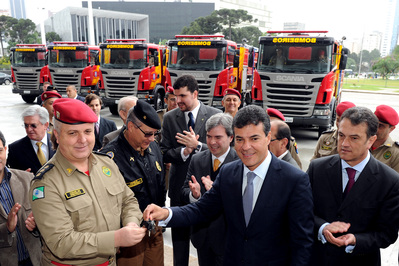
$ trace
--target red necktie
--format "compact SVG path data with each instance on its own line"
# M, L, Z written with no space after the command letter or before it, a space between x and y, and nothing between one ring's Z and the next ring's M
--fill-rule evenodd
M355 182L355 180L356 170L352 168L348 167L346 169L348 176L349 180L344 191L344 196L346 196L352 188Z

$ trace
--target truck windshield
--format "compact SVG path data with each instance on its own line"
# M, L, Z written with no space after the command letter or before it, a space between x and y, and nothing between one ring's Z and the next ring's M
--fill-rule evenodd
M102 54L101 67L111 69L143 69L148 66L149 58L147 58L147 51L144 47L139 49L103 49Z
M187 47L171 46L170 49L169 61L168 68L173 69L191 70L220 71L224 69L226 64L226 47L211 48L207 47Z
M294 46L288 46L286 45L282 46L266 44L261 44L258 63L258 71L292 73L327 73L331 71L333 62L332 61L332 45Z
M12 64L13 66L26 67L41 67L45 66L45 52L21 52L15 51L14 53L13 51Z
M52 67L58 67L62 68L66 67L73 68L83 68L87 66L88 64L88 51L86 50L50 50L49 53L49 66Z

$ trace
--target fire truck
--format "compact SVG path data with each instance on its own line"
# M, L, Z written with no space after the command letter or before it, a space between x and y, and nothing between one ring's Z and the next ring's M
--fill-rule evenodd
M153 105L156 110L164 108L164 97L167 86L171 85L171 81L168 70L165 65L166 61L162 59L167 57L166 47L159 45L150 43L146 43L146 39L108 39L106 42L100 45L102 56L100 71L101 70L100 88L99 92L105 106L108 106L112 114L117 114L117 105L120 98L133 95L148 102Z
M61 94L65 94L67 85L74 85L83 96L89 93L96 92L99 79L99 64L100 50L98 46L93 46L87 45L87 42L54 42L53 45L48 45L48 66L47 73L50 78L50 82L57 90Z
M46 46L41 44L17 44L16 47L11 47L11 67L13 87L12 92L20 94L23 100L28 103L33 103L37 96L41 94L43 83L48 80L48 76L46 76L44 70L46 63Z
M220 109L224 91L228 88L232 88L236 89L242 93L246 93L247 80L248 74L252 75L254 60L255 49L245 45L240 46L236 43L232 41L224 39L224 35L176 35L174 39L168 41L169 54L168 69L171 77L172 83L178 78L183 75L191 75L195 77L199 85L199 93L198 97L204 104L213 106Z
M281 111L286 118L286 122L294 126L309 127L317 127L320 133L334 125L336 116L335 109L340 100L340 95L347 58L348 49L343 48L343 40L335 40L331 37L326 36L327 31L269 31L267 36L259 38L259 55L257 67L253 75L252 94L252 103L267 108L275 108Z

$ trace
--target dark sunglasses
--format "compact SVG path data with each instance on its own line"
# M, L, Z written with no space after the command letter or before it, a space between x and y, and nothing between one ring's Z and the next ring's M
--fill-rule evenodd
M24 123L23 127L26 129L29 129L27 128L32 127L34 129L35 129L39 126L36 124L28 124Z
M159 131L151 132L145 132L138 126L134 123L133 123L144 135L146 138L147 138L154 136L155 137L159 135L160 133Z

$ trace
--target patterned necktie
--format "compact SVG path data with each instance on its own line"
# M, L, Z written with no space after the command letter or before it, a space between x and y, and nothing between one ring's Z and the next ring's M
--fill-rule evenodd
M355 180L356 170L352 168L348 167L346 169L348 176L349 180L344 191L344 196L346 196L352 188L355 182Z
M243 206L246 225L248 225L252 211L253 199L254 188L253 187L253 181L256 176L257 175L253 172L248 172L247 175L247 185L244 191L243 198Z
M97 121L95 125L96 132L97 136L99 133L99 124Z
M47 161L43 152L41 148L41 147L43 143L41 141L37 141L39 142L36 142L37 147L38 145L37 156L42 166L43 165L47 162L45 161Z
M188 124L188 129L190 129L190 125L191 127L194 131L195 125L194 118L192 112L189 112L188 115L189 119Z
M216 172L219 167L220 163L221 162L217 159L215 159L214 162L213 167L213 171Z

